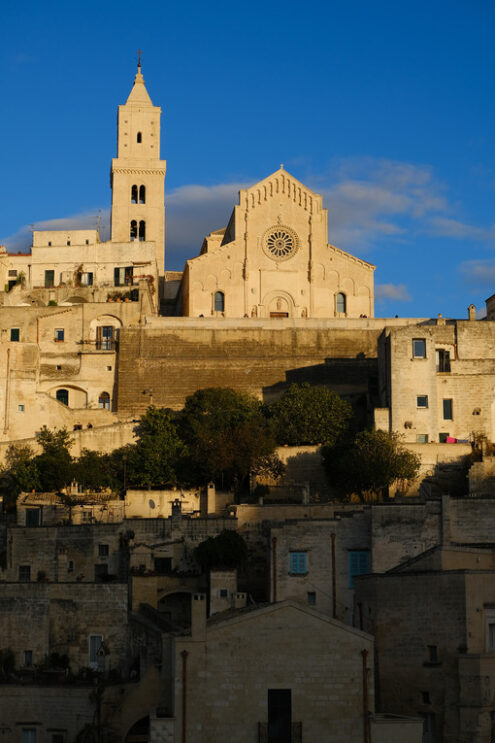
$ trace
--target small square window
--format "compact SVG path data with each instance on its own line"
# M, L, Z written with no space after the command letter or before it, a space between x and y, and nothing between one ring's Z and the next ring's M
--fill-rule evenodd
M32 650L25 650L24 653L24 666L27 667L32 667L33 663L33 655Z
M424 434L417 434L416 438L416 442L419 443L428 443L428 434L422 433Z
M54 340L57 342L63 342L64 340L64 329L62 328L56 328L55 331Z
M65 743L66 738L65 737L65 733L61 732L54 732L56 733L52 733L51 742L52 743Z
M309 605L316 605L316 592L308 592L307 595L307 601Z
M423 337L423 339L413 339L412 344L413 358L426 358L426 341Z
M48 241L48 246L52 246L52 242L50 241Z
M19 581L27 582L31 580L30 565L20 565L19 568Z
M8 272L8 276L11 277L16 277L17 275L17 270L9 270Z
M307 570L307 559L306 561L307 553L305 552L290 552L290 574L306 574Z
M220 597L222 598L226 598L228 597L228 593L227 589L220 589Z
M71 241L69 240L67 240L67 246L70 246L71 245Z
M446 420L453 420L453 400L451 399L443 399L443 419Z
M107 371L112 371L112 366L108 366L106 367Z
M13 342L19 342L20 340L20 329L18 328L11 328L10 331L10 341Z
M428 691L422 691L421 694L423 704L427 704L428 706L431 702L430 699L430 695Z
M426 395L420 395L418 396L417 397L417 407L420 408L428 408L428 396Z
M107 544L99 544L98 547L98 553L99 557L107 557L109 554L109 545Z
M18 404L18 412L24 412L25 408L24 404Z
M443 433L439 433L439 443L447 443L447 438L449 437L449 433L447 432L441 432Z
M87 245L89 245L89 241L87 238L85 241L86 246Z
M63 369L62 368L62 366L60 365L56 365L56 369L59 370Z

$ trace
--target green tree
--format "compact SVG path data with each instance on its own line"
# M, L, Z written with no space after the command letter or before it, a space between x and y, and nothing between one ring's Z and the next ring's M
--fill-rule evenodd
M137 440L136 445L128 451L129 479L134 484L143 486L163 486L176 484L178 479L177 468L185 452L185 447L178 433L173 412L168 409L150 406L134 430Z
M351 405L334 392L323 386L312 386L307 383L291 385L281 398L270 406L269 413L273 419L276 438L279 444L297 445L324 444L332 447L343 434L347 432L353 415Z
M122 484L116 483L111 464L111 459L109 454L105 454L98 451L83 449L79 458L74 462L73 469L73 475L75 480L86 490L98 492L108 487L113 488L118 487L122 487Z
M249 395L240 393L228 388L210 388L197 391L187 399L180 418L180 432L188 451L182 471L184 480L198 485L213 480L220 487L234 487L238 492L247 487L250 472L259 460L273 454L276 444L270 423L263 413L263 406L257 399Z
M247 556L247 546L245 541L242 536L235 531L231 530L224 530L215 537L209 537L198 545L194 552L194 556L203 571L208 571L214 568L236 568L246 560Z
M21 492L28 492L39 489L40 485L39 480L39 474L36 459L31 447L11 444L8 448L6 455L5 466L3 471L3 475L10 475L10 484L7 479L4 481L11 490L17 495Z
M39 488L44 491L61 490L69 484L73 477L73 461L70 452L73 441L66 428L51 431L44 425L37 434L37 438L42 450L41 454L35 457L36 464L39 475Z
M377 430L366 430L358 433L350 447L326 447L323 454L325 465L330 482L338 487L345 495L356 494L363 500L374 499L396 481L405 481L414 479L419 471L420 458L402 445L398 434Z

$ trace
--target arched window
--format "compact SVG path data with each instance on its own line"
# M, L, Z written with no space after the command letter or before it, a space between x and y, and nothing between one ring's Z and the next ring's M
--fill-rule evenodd
M146 227L145 222L146 221L142 220L139 223L139 240L141 241L145 241L146 237Z
M346 295L343 293L338 293L336 296L336 313L342 314L346 312Z
M109 393L105 392L103 392L99 395L98 402L98 407L101 409L110 410L110 397Z
M217 312L223 312L225 307L225 302L224 293L220 291L217 291L214 296L214 310Z
M139 203L141 204L145 204L146 190L145 186L143 185L142 184L139 188Z
M69 393L67 389L60 389L56 391L56 399L63 404L67 406L68 406L69 402Z
M130 240L133 241L138 238L137 237L138 235L137 231L138 229L136 220L132 220L130 224Z
M132 185L131 190L131 203L136 204L138 201L138 189L137 185Z
M142 143L142 134L143 133L139 132L137 134L137 143Z

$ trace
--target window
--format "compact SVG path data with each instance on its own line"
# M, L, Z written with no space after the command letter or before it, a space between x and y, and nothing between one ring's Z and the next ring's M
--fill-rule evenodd
M68 239L66 243L68 245L66 246L70 246L71 245L71 241L69 240Z
M428 443L429 438L428 435L428 434L423 433L421 434L417 434L416 439L416 443Z
M106 369L108 371L112 371L112 366L107 366Z
M86 239L85 242L86 245L89 245L89 239Z
M50 288L54 287L54 274L55 274L54 270L45 270L45 288Z
M291 689L268 689L268 723L267 740L271 743L280 743L292 740L292 720L291 697Z
M448 373L451 371L450 360L450 351L442 349L436 349L436 371L442 373Z
M97 326L96 346L97 350L113 350L114 346L114 326Z
M69 393L67 389L60 389L56 391L56 399L61 403L64 405L68 406L69 404Z
M139 221L139 241L145 241L146 239L146 224L144 220Z
M41 508L27 508L26 510L25 523L26 527L37 527L41 525Z
M428 662L431 663L435 663L435 664L439 662L438 655L438 647L435 645L428 645L427 648L428 658Z
M48 246L52 246L52 242L50 241L48 241Z
M36 729L32 728L23 728L22 731L22 743L36 743L37 739L36 734Z
M141 204L145 204L146 198L146 189L144 185L139 186L139 203Z
M420 408L428 408L428 396L426 395L419 395L421 396L417 396L417 407Z
M423 704L427 704L428 706L431 702L430 699L430 695L428 691L422 691L421 694Z
M100 652L102 649L103 639L103 635L99 634L93 634L89 636L89 666L94 669L98 667L98 661L101 656Z
M20 565L19 568L19 581L27 582L31 580L31 578L30 565Z
M8 272L8 276L11 277L16 277L17 275L17 270L9 270Z
M447 432L441 432L443 433L439 433L439 443L447 443L447 438L449 437L449 433Z
M143 133L139 132L137 134L137 143L142 143L142 134Z
M99 557L108 557L109 553L109 545L107 544L99 544L98 547L98 553Z
M490 651L495 650L495 621L493 618L491 622L490 620L487 625L487 650Z
M20 340L20 329L18 328L11 328L10 331L10 341L13 342L19 342Z
M426 339L413 339L412 344L413 358L426 358Z
M307 574L307 552L290 552L290 574Z
M130 241L133 241L137 239L137 231L138 229L136 220L132 220L130 224Z
M340 292L341 293L337 293L335 301L336 301L336 313L341 314L345 313L346 311L346 296L345 294Z
M32 667L33 661L33 655L32 650L25 650L24 653L24 666L27 667Z
M61 732L53 732L51 738L51 743L65 743L65 733Z
M69 560L67 564L67 572L70 573L74 571L74 562L73 560Z
M220 589L220 597L222 598L226 598L228 597L228 593L227 589Z
M370 573L370 555L369 550L353 550L348 553L349 569L349 587L354 589L354 580L355 576Z
M156 573L161 574L166 574L172 571L172 557L161 557L154 559L154 568Z
M93 284L93 272L82 272L78 274L79 278L79 282L81 286L92 286Z
M133 281L133 266L129 266L125 267L114 267L114 286L127 286L132 285Z
M132 185L131 190L131 202L132 204L136 204L138 199L138 189L137 185Z
M94 579L96 583L106 582L108 575L108 565L105 563L101 563L99 564L95 564L94 569Z
M225 302L224 293L220 291L217 291L214 296L214 308L215 312L224 312L225 306Z
M55 342L63 342L64 340L64 329L62 328L57 328L56 330L55 328L54 338Z
M25 407L24 404L18 404L18 412L23 412L25 411Z
M453 420L453 400L451 399L443 399L443 419L446 420Z
M309 605L316 605L316 592L308 592L307 595L307 601Z
M110 410L110 397L109 393L105 392L102 392L99 397L98 402L98 407L101 409Z
M435 743L435 714L430 713L423 716L423 735L422 739L423 743Z

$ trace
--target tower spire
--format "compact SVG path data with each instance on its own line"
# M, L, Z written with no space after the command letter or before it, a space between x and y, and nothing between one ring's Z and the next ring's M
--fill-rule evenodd
M134 84L130 94L127 100L127 104L132 103L143 105L144 104L153 105L145 86L141 68L141 62L142 52L139 48L137 52L138 56L137 71L134 81Z

